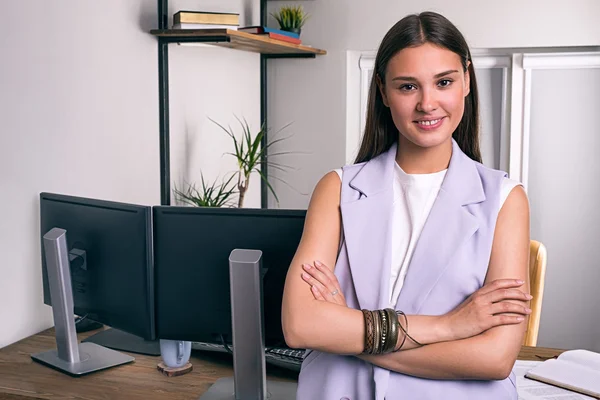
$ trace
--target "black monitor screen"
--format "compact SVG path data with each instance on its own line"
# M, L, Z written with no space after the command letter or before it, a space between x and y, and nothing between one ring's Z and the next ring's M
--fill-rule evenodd
M72 259L70 267L75 314L88 318L148 340L154 340L154 312L151 207L54 194L42 193L40 197L41 238L54 227L66 230L67 247ZM42 239L42 262L44 297L45 304L51 305L46 262ZM81 250L85 251L85 263L82 255Z
M285 346L281 324L281 305L286 274L302 235L306 211L300 210L175 207L154 207L156 306L157 337L167 339L217 343L223 340L231 344L231 310L229 272L229 255L233 249L254 249L262 251L263 285L263 304L266 346Z

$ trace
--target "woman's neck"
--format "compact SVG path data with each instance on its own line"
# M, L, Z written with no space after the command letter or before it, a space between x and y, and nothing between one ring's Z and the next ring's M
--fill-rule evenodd
M438 172L448 168L452 152L452 141L450 137L446 142L434 147L424 148L416 145L405 138L404 136L400 135L398 148L396 156L396 161L401 168L408 174L425 174Z

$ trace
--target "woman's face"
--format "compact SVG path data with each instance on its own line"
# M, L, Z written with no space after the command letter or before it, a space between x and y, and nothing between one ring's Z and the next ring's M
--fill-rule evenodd
M463 70L460 58L456 53L428 42L417 47L405 48L392 57L387 66L384 86L378 81L384 104L390 109L393 120L401 135L419 147L435 147L449 140L460 122L464 112L465 97L469 94L469 74Z

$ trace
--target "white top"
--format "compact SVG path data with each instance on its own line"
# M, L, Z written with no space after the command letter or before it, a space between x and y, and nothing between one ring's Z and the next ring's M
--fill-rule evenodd
M394 307L396 303L404 282L405 277L418 239L437 196L447 171L447 169L438 172L427 174L408 174L395 162L394 194L392 224L393 228L392 237L392 259L390 283L390 307ZM505 177L501 189L500 209L513 188L520 183ZM342 180L342 169L336 169L337 173Z

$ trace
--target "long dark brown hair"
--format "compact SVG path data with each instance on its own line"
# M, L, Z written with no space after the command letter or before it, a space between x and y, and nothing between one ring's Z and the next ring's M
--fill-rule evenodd
M447 19L441 15L433 12L423 12L423 13L406 16L394 25L383 38L378 50L375 61L374 71L369 90L366 123L362 142L355 162L358 163L370 160L388 150L398 139L399 132L394 123L389 109L384 104L377 82L378 76L385 85L385 75L390 59L404 48L417 46L427 43L431 43L449 50L459 55L464 71L469 71L470 77L470 91L465 100L464 114L457 128L453 133L453 137L463 152L473 160L481 163L481 157L479 143L479 110L477 84L472 61L467 68L467 63L472 60L470 51L465 39L458 29Z

